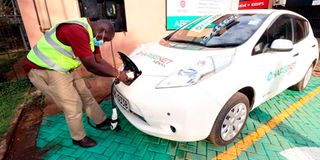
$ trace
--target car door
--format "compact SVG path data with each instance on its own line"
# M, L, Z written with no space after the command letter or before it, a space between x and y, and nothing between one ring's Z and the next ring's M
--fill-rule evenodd
M256 99L257 102L263 102L271 98L288 87L287 82L291 75L291 65L294 65L292 51L277 51L270 48L273 41L277 39L286 39L292 41L293 39L293 31L292 18L286 15L282 15L275 20L268 28L261 37L257 43L254 47L252 53L252 61L254 65L257 74L255 79L257 80L257 85L258 91Z
M294 39L293 41L294 45L293 54L293 59L295 63L292 67L293 72L289 83L294 84L301 80L302 78L305 74L307 70L310 66L313 60L313 56L310 53L314 52L312 50L316 45L312 38L308 37L307 37L309 33L309 25L307 21L299 17L293 16L294 35Z

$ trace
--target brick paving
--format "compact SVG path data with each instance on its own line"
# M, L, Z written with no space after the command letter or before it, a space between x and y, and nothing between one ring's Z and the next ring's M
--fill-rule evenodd
M287 90L259 106L251 112L244 128L234 142L225 147L218 147L213 145L207 140L192 142L177 142L150 136L138 130L134 127L120 114L122 130L118 132L114 131L101 131L91 128L87 123L85 114L83 117L86 131L88 135L96 140L98 144L92 148L84 149L72 144L63 114L52 115L44 117L39 133L37 141L37 147L42 150L47 151L42 158L51 160L60 159L87 159L91 160L100 159L122 159L127 160L143 159L148 160L153 159L158 160L175 159L202 160L211 159L226 151L251 133L255 133L258 128L266 123L281 112L318 87L320 83L320 78L313 77L308 87L302 92L298 92ZM226 154L237 155L235 159L242 160L253 159L284 160L288 158L281 154L284 150L296 147L320 147L320 120L318 116L320 113L320 95L318 92L313 98L281 123L269 132L259 133L256 134L264 134L261 139L255 142L243 151L239 148L235 151ZM111 115L111 101L104 101L100 104L108 115Z

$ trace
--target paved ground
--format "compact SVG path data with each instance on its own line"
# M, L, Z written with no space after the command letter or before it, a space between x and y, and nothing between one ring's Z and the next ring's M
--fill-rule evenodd
M144 159L148 160L153 159L159 160L170 159L192 159L196 160L209 159L235 159L244 160L249 159L262 160L266 159L273 160L278 160L291 159L290 155L299 159L320 159L320 122L318 116L320 113L320 78L313 77L310 84L304 92L296 92L287 90L256 108L251 112L244 128L235 142L225 147L216 147L206 140L194 142L176 142L158 138L147 135L134 127L120 114L122 130L118 132L114 131L99 131L92 128L86 123L86 116L84 116L84 121L86 130L89 136L97 140L98 144L96 147L85 149L72 145L63 114L59 114L45 117L41 126L37 141L38 149L49 151L44 154L43 158L52 160L59 159L124 159L132 160L137 159ZM106 112L110 115L111 108L110 101L104 101L100 104Z

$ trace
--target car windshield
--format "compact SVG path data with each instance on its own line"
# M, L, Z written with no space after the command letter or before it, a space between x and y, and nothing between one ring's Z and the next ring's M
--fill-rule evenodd
M217 13L216 15L200 17L190 23L179 29L164 39L174 42L179 42L195 44L204 46L209 47L227 47L236 46L240 45L246 41L252 36L267 17L267 14L228 14L222 15Z

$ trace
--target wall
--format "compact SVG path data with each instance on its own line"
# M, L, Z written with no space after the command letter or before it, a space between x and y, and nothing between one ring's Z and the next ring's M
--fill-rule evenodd
M46 26L48 26L48 17L45 11L46 9L44 5L46 1L47 4L50 18L50 20L52 25L61 21L68 19L76 18L80 16L79 7L77 7L78 3L77 0L35 0L36 4L39 4L37 8L43 12L39 12L39 16L41 20L40 22ZM17 0L18 4L21 14L23 22L24 23L28 38L29 42L31 46L32 47L41 37L43 35L40 29L35 8L33 1L34 0ZM68 8L65 7L68 6Z
M137 1L131 0L125 0L125 8L127 24L127 32L117 33L113 41L113 47L115 52L120 51L125 53L129 53L140 44L146 42L155 41L160 39L171 32L166 31L166 17L165 0L141 0ZM103 55L107 59L111 59L110 49L110 45L108 43L103 49L105 54Z
M140 44L144 42L153 41L157 40L170 33L166 31L165 27L166 23L165 21L166 17L165 0L141 0L137 1L129 0L125 0L125 8L127 23L127 32L121 32L117 33L113 41L113 48L115 53L118 51L129 53ZM41 20L40 23L46 26L50 25L50 20L52 25L64 20L76 18L80 17L78 0L35 0L38 10L42 10L44 12L38 12ZM37 21L36 11L32 0L17 0L30 44L32 48L43 34L41 31L38 20ZM102 55L107 61L112 62L110 43L106 43L101 49ZM48 18L44 4L45 1L47 3L50 19ZM120 61L117 58L117 63Z

